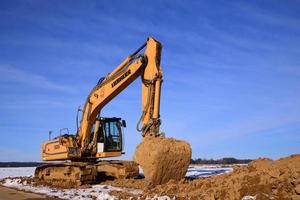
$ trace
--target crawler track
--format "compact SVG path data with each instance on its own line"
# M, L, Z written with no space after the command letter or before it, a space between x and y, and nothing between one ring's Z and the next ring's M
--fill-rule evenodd
M68 182L68 184L76 185L77 186L85 184L89 184L99 182L105 180L109 177L110 178L119 178L117 179L133 178L137 177L139 173L138 166L135 162L131 161L100 161L98 162L68 162L56 164L48 164L37 167L35 173L35 178L37 178L41 181L44 181L48 183L62 182L63 181Z

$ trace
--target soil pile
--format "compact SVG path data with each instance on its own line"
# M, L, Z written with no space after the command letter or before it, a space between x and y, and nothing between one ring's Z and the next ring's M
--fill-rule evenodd
M178 140L172 138L158 137L147 137L143 138L142 143L137 146L134 156L134 160L140 165L143 170L145 178L147 183L147 187L151 187L160 184L167 183L170 179L177 180L181 180L185 176L191 157L191 150L190 146L187 142Z
M186 180L176 181L171 181L166 184L158 186L150 190L144 192L143 197L158 195L164 195L175 196L180 199L222 200L226 200L247 199L246 195L254 197L248 199L265 200L269 199L278 200L300 200L300 154L297 155L294 155L274 161L266 158L261 159L251 162L248 166L235 168L232 173L224 174L215 177L199 179L191 181Z

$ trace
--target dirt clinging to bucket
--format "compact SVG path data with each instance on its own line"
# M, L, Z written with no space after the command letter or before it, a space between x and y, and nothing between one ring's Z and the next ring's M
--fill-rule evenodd
M140 165L144 172L145 178L148 183L150 187L161 184L166 183L170 180L181 180L185 175L187 171L188 165L190 164L191 154L191 150L190 146L187 142L171 138L159 137L146 137L142 139L142 143L137 146L134 156L134 160Z

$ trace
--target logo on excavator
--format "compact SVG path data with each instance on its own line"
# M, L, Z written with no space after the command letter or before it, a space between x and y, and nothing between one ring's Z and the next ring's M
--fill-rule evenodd
M130 69L127 71L120 77L111 84L112 88L115 86L129 75L131 74L131 70Z

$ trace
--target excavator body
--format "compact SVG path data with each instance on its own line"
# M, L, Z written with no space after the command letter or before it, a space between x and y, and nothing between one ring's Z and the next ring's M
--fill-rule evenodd
M114 118L104 118L100 117L102 118L97 118L95 123L93 126L91 138L92 137L96 139L92 140L96 143L93 146L93 156L87 155L88 156L81 155L84 154L76 144L76 137L73 135L65 134L56 138L53 140L44 142L42 145L42 150L41 155L43 161L64 160L76 160L83 157L87 160L91 160L99 158L117 157L122 155L123 147L123 127L126 127L126 122L120 118L112 117Z
M120 118L112 117L114 118L104 118L97 118L93 127L91 136L93 137L96 145L93 145L93 155L91 158L90 154L84 155L84 152L81 153L80 148L76 146L76 136L66 134L58 137L53 140L44 142L42 145L42 151L41 153L43 161L50 161L71 160L71 162L48 164L37 167L35 173L35 177L45 181L50 182L54 185L61 185L63 181L69 181L68 185L77 185L93 183L106 178L137 178L139 175L139 169L137 163L130 161L120 161L116 160L110 161L98 161L97 159L121 156L123 153L123 127L126 127L126 122Z

